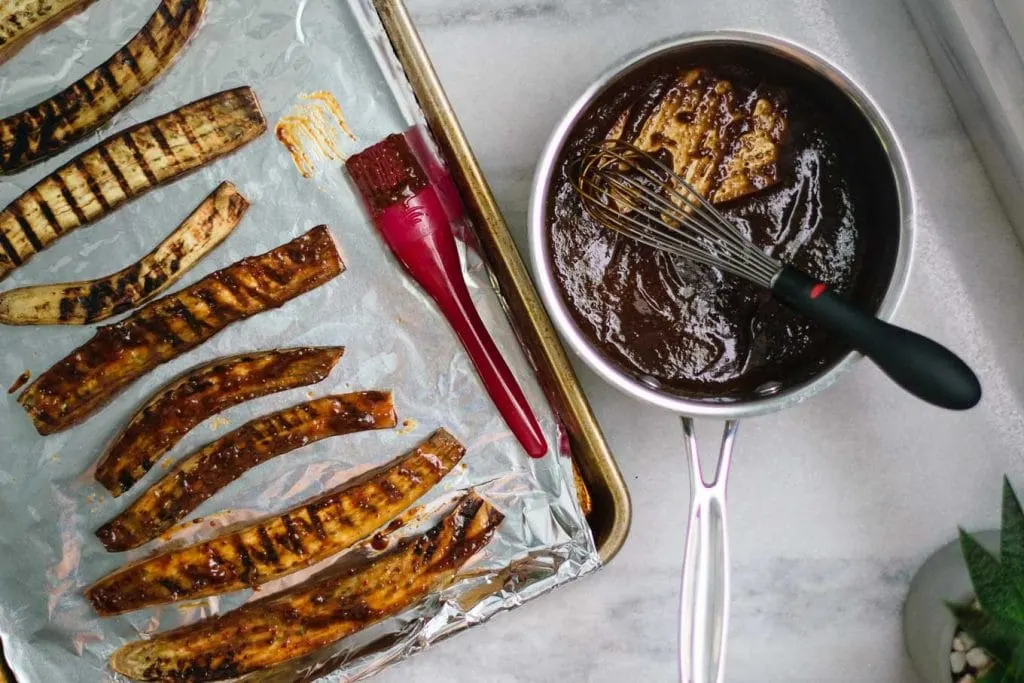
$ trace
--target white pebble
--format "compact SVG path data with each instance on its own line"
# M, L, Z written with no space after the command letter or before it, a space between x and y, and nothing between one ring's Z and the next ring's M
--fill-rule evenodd
M963 652L967 650L963 640L963 636L958 636L953 639L952 646L953 651L959 652Z
M950 655L950 663L952 674L959 674L963 672L966 666L966 658L964 652L952 652Z
M959 680L958 683L975 683L976 680L974 676L968 674Z
M968 651L975 647L976 643L970 635L964 632L957 637L961 642L963 651ZM955 646L955 640L954 643Z
M975 648L969 651L968 651L965 658L967 663L973 667L979 669L983 668L991 662L988 653L980 648Z

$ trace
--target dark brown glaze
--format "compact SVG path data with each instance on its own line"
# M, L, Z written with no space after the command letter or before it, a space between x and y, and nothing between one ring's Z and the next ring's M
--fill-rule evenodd
M694 57L665 59L612 85L579 122L557 162L548 204L549 242L557 284L572 316L584 336L617 366L649 386L684 396L726 401L750 398L770 382L786 387L803 384L848 352L808 321L777 303L766 291L712 268L673 259L601 227L586 214L572 185L576 164L590 145L603 139L628 111L625 138L635 136L677 76L696 66L732 84L736 102L747 107L761 99L785 115L787 130L779 151L778 179L769 174L748 179L756 193L718 207L738 221L757 246L823 281L871 311L879 304L892 271L899 231L899 217L891 171L884 152L865 122L827 85L761 53L721 48Z
M109 615L175 601L198 598L256 586L289 574L335 554L368 537L382 526L394 520L442 479L463 457L465 448L445 430L440 430L404 456L383 468L348 483L343 487L308 501L280 515L264 519L244 528L183 548L170 550L128 566L98 581L86 591L86 596L101 615Z
M102 218L132 199L240 148L266 131L266 123L254 92L247 86L210 96L111 136L43 179L8 205L0 214L0 280L66 233Z
M328 376L344 353L344 347L307 347L251 353L219 359L191 370L157 391L133 417L104 453L96 468L95 478L116 497L127 491L140 479L195 426L214 415L246 401L287 390L320 382Z
M394 520L383 529L376 533L371 540L371 547L376 550L381 551L387 548L390 543L390 534L403 527L405 523L403 519L399 518Z
M176 62L177 58L199 27L207 0L163 0L157 10L134 38L100 66L56 95L26 110L0 120L0 174L15 173L59 152L98 129L130 103Z
M149 489L120 514L97 531L96 535L109 551L123 551L137 547L159 536L220 490L249 470L275 457L327 438L369 430L393 428L397 422L391 392L367 391L327 397L307 402L251 421L183 459L163 478Z
M8 395L14 394L16 392L28 382L31 377L31 371L25 370L14 382L8 389Z
M195 348L232 323L274 308L331 280L345 270L338 249L326 226L319 226L290 242L262 255L247 258L212 274L187 288L152 302L122 321L100 328L92 339L41 375L17 399L42 435L64 430L86 419L130 384L158 366Z
M402 199L413 195L428 185L428 179L420 163L403 134L392 134L380 142L349 158L346 164L346 168L371 212L375 215L397 203Z
M123 646L110 658L113 670L135 680L188 681L211 681L231 678L264 669L307 655L405 609L454 580L457 571L489 542L504 516L478 496L470 492L439 523L424 534L407 539L388 552L369 561L254 602L220 616Z

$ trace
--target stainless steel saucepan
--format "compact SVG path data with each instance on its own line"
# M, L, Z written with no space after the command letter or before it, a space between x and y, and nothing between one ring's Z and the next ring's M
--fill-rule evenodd
M837 115L836 124L859 150L857 170L871 186L872 230L883 231L890 247L877 257L888 261L880 272L874 297L868 304L883 321L892 316L907 282L914 232L914 200L902 150L885 117L861 87L838 68L810 50L781 39L757 33L722 31L685 35L647 48L606 71L572 106L557 127L543 153L533 184L529 217L529 236L533 269L541 295L559 331L590 368L608 382L632 396L682 415L684 442L691 478L691 504L686 540L681 598L680 665L684 683L720 683L724 680L729 594L729 557L726 510L727 478L739 419L777 411L807 399L831 385L861 357L848 352L808 380L793 384L782 375L728 401L669 392L648 377L634 376L609 359L585 337L570 314L555 278L549 244L548 208L556 169L565 147L581 120L605 93L631 75L658 69L659 64L743 61L777 72L825 97ZM716 418L726 420L717 468L710 482L702 473L693 418Z

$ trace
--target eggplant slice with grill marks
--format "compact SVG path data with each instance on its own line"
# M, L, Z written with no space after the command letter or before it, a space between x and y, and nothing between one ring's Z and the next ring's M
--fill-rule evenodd
M311 653L412 606L431 593L451 585L463 565L485 547L504 518L500 512L472 492L459 501L454 509L426 533L403 540L396 548L348 569L343 569L227 613L120 647L109 660L113 670L132 679L151 681L213 681L233 678L281 664Z
M195 426L216 414L246 401L291 389L318 383L328 376L344 353L344 347L305 347L249 353L218 359L193 369L157 391L135 414L106 450L95 471L95 478L116 497L127 491L140 479Z
M213 95L113 135L40 181L0 212L0 280L67 232L105 217L128 201L236 150L264 133L266 123L254 92L246 86Z
M18 401L29 415L40 434L46 435L64 430L86 419L133 382L160 365L195 348L232 323L274 308L333 279L345 269L335 242L326 226L319 226L292 241L262 255L247 258L212 274L184 289L150 303L122 321L99 328L94 337L41 375L19 396Z
M151 556L108 575L87 589L86 596L101 615L112 615L150 606L220 594L261 585L304 568L350 547L392 521L435 486L463 457L466 449L443 428L405 455L381 469L350 482L343 487L308 501L278 516L269 517L244 528L192 545Z
M224 182L169 236L155 249L136 263L106 277L82 282L31 286L0 293L0 323L15 325L82 325L101 321L137 307L161 293L180 278L202 258L220 244L236 228L250 204L231 183Z
M365 391L320 398L257 418L207 445L177 463L174 468L120 514L97 531L97 536L109 551L122 551L138 547L165 532L217 492L252 468L280 455L327 438L369 430L393 428L396 423L394 404L390 392Z
M103 64L61 92L21 112L0 120L0 175L15 173L64 150L99 128L130 103L173 65L199 27L208 0L162 0L153 15L137 35Z
M4 0L0 5L0 64L11 56L36 34L63 21L77 12L84 10L94 0Z

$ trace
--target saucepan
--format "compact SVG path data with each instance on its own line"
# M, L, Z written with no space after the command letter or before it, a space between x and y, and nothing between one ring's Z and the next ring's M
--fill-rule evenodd
M691 482L691 506L686 540L681 598L680 661L682 679L687 683L722 682L724 677L730 582L725 487L739 420L784 409L820 393L858 362L860 355L841 347L812 371L795 378L790 367L778 367L778 375L723 397L669 388L650 377L626 366L584 333L578 318L573 315L557 276L551 238L552 209L560 166L575 132L587 124L587 114L608 104L609 95L629 77L688 64L735 62L770 71L797 88L813 92L832 117L844 145L856 158L853 173L868 198L868 220L861 223L871 234L869 247L870 277L862 278L849 296L862 307L885 321L893 315L907 282L914 236L914 199L903 152L891 126L864 89L838 67L808 49L776 37L751 32L723 31L682 36L651 46L610 68L578 98L558 125L544 151L533 183L529 219L529 237L533 270L541 296L558 329L575 353L600 377L631 396L681 415ZM713 418L726 421L716 470L708 482L702 472L693 418Z

